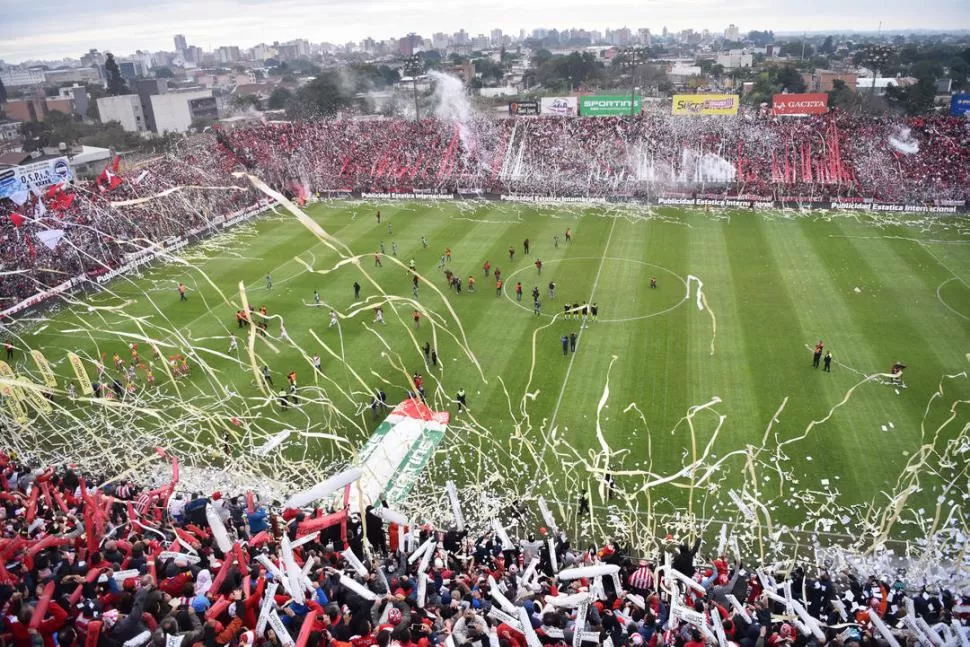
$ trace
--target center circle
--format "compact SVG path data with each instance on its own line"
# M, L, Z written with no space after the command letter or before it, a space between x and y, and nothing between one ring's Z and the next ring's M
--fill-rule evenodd
M662 310L643 315L614 318L598 317L597 321L601 323L620 323L647 319L665 314L679 307L689 299L687 280L675 272L663 266L641 260L615 257L573 257L575 258L553 259L543 262L543 267L561 263L587 261L629 263L651 268L660 273L664 273L680 282L684 289L684 296L674 304ZM509 288L514 286L514 277L521 273L535 268L527 265L519 268L506 275L502 290L504 297L514 305L532 314L533 310L522 302L517 301L511 293ZM540 292L543 297L547 297L548 293L546 287L547 281L540 286ZM541 317L550 318L563 314L561 308L557 314L541 313ZM557 283L556 292L559 299L561 286ZM524 298L529 295L524 292Z

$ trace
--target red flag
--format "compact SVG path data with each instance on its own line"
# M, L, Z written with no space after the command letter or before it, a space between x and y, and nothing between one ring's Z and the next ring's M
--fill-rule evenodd
M12 223L15 227L20 227L26 220L24 216L15 212L10 214L10 218Z
M55 198L61 191L61 186L58 182L58 184L54 184L49 187L45 193L45 198L50 199Z
M119 172L120 160L120 156L116 155L113 160L112 165L112 170L115 174Z

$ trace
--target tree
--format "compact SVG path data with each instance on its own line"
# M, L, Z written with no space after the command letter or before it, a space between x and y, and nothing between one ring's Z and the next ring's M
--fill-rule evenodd
M833 38L830 34L829 36L827 36L818 50L819 54L828 55L835 53L835 47L833 42Z
M814 48L804 41L788 41L783 43L779 52L781 56L788 56L798 58L810 58L814 52Z
M105 69L107 77L107 92L109 96L115 96L128 94L129 90L120 72L120 70L112 54L110 52L106 54Z
M930 111L933 107L936 92L935 81L929 78L922 78L915 84L907 87L889 86L886 91L886 98L890 106L900 109L909 115L919 115Z
M290 104L287 109L287 114L292 118L310 118L324 116L332 116L342 109L348 107L352 104L352 97L345 93L339 78L335 72L325 72L299 89L294 100Z
M784 91L791 93L803 93L806 89L806 85L802 76L794 67L786 66L780 69L775 78L775 85Z
M231 101L234 108L241 110L248 110L250 107L256 110L261 110L261 103L259 97L255 95L234 95Z
M764 46L774 42L774 35L773 31L755 31L757 30L748 32L747 39L756 46Z
M532 63L534 67L538 68L553 58L552 53L545 49L540 49L534 53L532 57Z
M0 78L0 104L6 103L7 99L7 92L5 86Z
M277 87L270 96L267 103L268 108L274 110L285 109L293 99L293 93L289 90L282 87Z
M497 84L502 79L504 72L502 65L493 61L489 58L475 59L474 64L476 74L480 75L482 83L492 83Z
M837 79L833 81L833 88L828 93L828 105L830 109L837 109L845 111L850 111L856 109L860 104L859 99L859 95L851 90L844 81Z

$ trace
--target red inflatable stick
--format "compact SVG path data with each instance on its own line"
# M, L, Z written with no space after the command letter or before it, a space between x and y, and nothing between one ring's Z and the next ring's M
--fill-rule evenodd
M40 492L39 487L32 487L27 506L25 519L29 526L35 519L38 499Z
M222 598L210 607L205 614L205 618L208 620L217 618L228 608L231 603L229 599Z
M85 640L85 647L98 647L101 629L102 629L102 622L97 620L87 623L87 630Z
M347 515L346 511L340 511L301 522L298 526L297 531L298 538L330 527L340 523L345 523Z
M53 581L49 581L45 586L43 591L36 604L29 624L30 629L38 629L45 616L53 594L55 586Z
M308 612L304 620L297 638L295 647L305 647L311 632L313 631L313 626L319 611L315 609Z

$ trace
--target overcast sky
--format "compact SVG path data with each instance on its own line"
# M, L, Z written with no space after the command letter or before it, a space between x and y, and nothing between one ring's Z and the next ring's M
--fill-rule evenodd
M933 29L970 29L970 0L453 0L93 0L0 0L0 58L10 64L29 59L75 58L93 48L123 55L137 50L174 50L173 34L184 33L189 43L207 50L223 45L249 47L257 43L305 38L312 42L346 43L370 36L378 40L414 31L426 37L437 31L452 32L464 27L472 36L498 27L509 33L540 27L603 29L609 27L648 27L653 32L691 28L721 31L732 22L743 30L772 28L776 31L877 30L881 19L884 30Z

